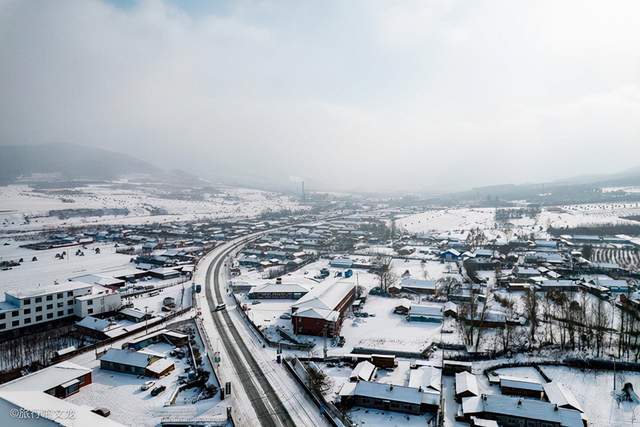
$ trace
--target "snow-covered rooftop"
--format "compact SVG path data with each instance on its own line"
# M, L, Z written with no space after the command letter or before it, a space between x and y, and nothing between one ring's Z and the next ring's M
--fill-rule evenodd
M144 368L148 366L152 356L144 353L113 348L111 348L99 359L102 361Z
M521 418L525 418L543 421L550 423L556 423L564 427L584 427L581 413L577 411L563 408L558 408L553 404L537 400L511 397L500 395L483 395L479 397L468 397L462 399L462 407L464 416L488 414L496 414Z
M354 282L340 281L331 285L323 286L324 285L319 285L297 301L292 306L293 309L309 308L309 307L327 310L334 310L347 295L354 290L355 286Z
M556 404L561 407L572 409L582 412L584 411L581 405L571 391L567 389L564 385L555 381L543 385L544 390L548 400L552 403Z
M91 372L91 369L86 368L71 362L61 362L12 381L4 385L0 386L0 391L34 391L43 392Z

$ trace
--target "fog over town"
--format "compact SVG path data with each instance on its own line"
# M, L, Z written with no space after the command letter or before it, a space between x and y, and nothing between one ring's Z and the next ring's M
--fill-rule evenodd
M287 427L572 427L634 426L640 419L640 6L637 1L406 0L295 1L249 0L0 0L0 426Z
M541 182L586 174L619 172L638 165L638 124L640 116L638 2L618 0L606 5L597 1L498 1L462 2L453 0L390 2L150 1L68 1L43 3L5 0L0 3L0 92L0 144L74 143L125 152L165 167L177 167L207 178L253 184L284 185L292 175L301 177L320 190L441 192L491 184Z

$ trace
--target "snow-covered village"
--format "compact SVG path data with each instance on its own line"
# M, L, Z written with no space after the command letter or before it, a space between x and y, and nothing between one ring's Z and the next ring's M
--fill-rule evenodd
M349 0L303 1L243 0L0 0L0 426L272 427L640 427L640 142L640 2L629 0L492 0Z
M486 426L505 425L576 426L633 424L640 401L634 390L640 386L640 290L637 285L640 274L640 201L634 189L618 190L615 203L604 201L612 193L600 191L601 202L565 205L486 199L435 205L435 201L364 197L300 191L288 194L230 188L198 190L184 188L159 199L143 184L128 180L126 193L119 182L74 186L62 181L43 190L36 179L2 187L1 280L4 297L0 305L0 396L10 421L12 409L48 414L59 423L143 425L337 425ZM112 213L115 206L128 206L129 213ZM78 209L90 198L92 210Z

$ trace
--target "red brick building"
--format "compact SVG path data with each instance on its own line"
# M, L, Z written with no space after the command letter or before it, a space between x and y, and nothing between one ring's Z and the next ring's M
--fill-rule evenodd
M311 291L296 302L292 307L292 323L295 334L322 336L326 333L327 337L334 337L339 335L342 321L353 301L355 296L355 284L348 282L337 282L337 283L326 285L319 284Z

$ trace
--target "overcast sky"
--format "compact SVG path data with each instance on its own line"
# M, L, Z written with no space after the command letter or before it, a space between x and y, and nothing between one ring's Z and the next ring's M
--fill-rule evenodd
M46 1L0 0L0 144L71 142L127 152L163 166L183 168L206 177L286 182L294 177L304 178L308 187L339 190L438 191L487 184L533 182L581 174L612 172L640 165L640 2L590 0L482 1L429 0L381 1L370 0L316 1Z

